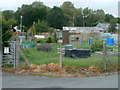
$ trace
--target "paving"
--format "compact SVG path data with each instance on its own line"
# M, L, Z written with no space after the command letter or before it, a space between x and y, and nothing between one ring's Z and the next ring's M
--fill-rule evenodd
M55 78L39 76L33 76L17 75L3 72L2 75L2 88L118 88L118 74L106 76L97 76L91 77L75 78Z

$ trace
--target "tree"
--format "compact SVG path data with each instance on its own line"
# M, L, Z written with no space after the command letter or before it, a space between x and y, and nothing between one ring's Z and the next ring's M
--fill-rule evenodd
M2 18L2 40L3 44L2 44L4 48L4 46L8 46L8 43L4 42L7 41L11 38L12 34L11 30L10 29L10 23L7 21L6 20L4 16Z
M62 11L59 7L54 6L51 10L48 15L47 20L51 28L52 27L58 29L62 29L63 26L66 25L66 20L64 15Z
M75 20L74 19L75 26L83 26L83 20L82 9L80 8L78 9L76 9Z
M19 9L15 12L16 19L18 20L18 26L20 23L20 18L21 14L23 18L22 17L23 25L29 28L33 23L33 22L37 22L38 20L45 21L46 21L47 14L46 7L39 7L39 3L38 5L36 5L37 3L34 4L34 3L31 5L25 5L23 4L21 8L17 8Z
M84 8L82 13L83 15L83 19L84 17L83 22L83 26L90 26L86 23L92 23L88 20L90 16L88 16L93 14L93 10L88 8L89 7L85 8Z
M88 17L89 15L93 13L93 10L88 8L89 7L83 9L83 14L84 18Z
M111 19L115 18L114 17L114 16L110 14L106 14L105 18L105 22L109 23Z
M110 21L109 32L114 32L114 33L118 30L116 29L117 23L117 19L113 18L115 19L111 19Z
M118 18L120 17L116 18L118 22L116 22L120 24L120 18Z
M34 7L44 7L45 5L44 6L43 2L38 1L34 1L31 5Z
M35 29L36 33L48 32L49 27L47 22L45 21L38 21L38 23L34 24Z
M67 22L67 26L74 26L74 22L75 14L75 8L73 4L71 3L73 2L67 1L65 2L60 6L62 7L60 7L64 14L66 18Z
M14 19L14 11L10 10L4 10L2 13L6 20Z
M90 14L86 19L85 24L86 26L91 27L96 26L98 23L98 19L97 19L95 14Z
M106 18L105 13L102 9L97 9L95 12L96 17L98 21L96 22L99 23L103 23L105 20L105 16Z

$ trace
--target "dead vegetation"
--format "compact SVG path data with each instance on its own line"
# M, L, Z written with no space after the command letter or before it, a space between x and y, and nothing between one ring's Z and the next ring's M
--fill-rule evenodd
M25 65L21 68L17 68L16 70L12 69L7 70L7 72L9 72L17 74L22 74L26 73L25 75L34 75L32 74L29 73L35 73L34 76L35 74L39 76L40 76L39 73L47 73L62 74L74 74L78 75L78 74L82 76L85 75L98 75L104 72L105 71L101 68L97 66L91 66L88 68L80 68L76 66L65 66L61 68L59 65L60 64L50 63L49 64L37 65L32 64L28 66L24 64ZM116 64L112 70L113 71L115 72L120 71L120 64L117 65ZM62 77L62 76L57 76L58 77ZM80 77L78 76L73 76L76 77ZM67 76L63 76L64 77L65 77ZM51 74L50 76L52 76ZM30 74L27 74L28 73ZM68 76L69 78L69 75Z

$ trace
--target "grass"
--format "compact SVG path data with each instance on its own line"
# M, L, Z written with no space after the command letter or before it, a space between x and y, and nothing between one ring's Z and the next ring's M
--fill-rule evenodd
M59 45L53 44L50 45L53 47L53 50L50 52L37 51L37 49L35 48L23 49L23 51L27 57L30 63L33 64L39 65L51 63L59 63L59 56L57 52L57 48L59 48ZM94 66L98 66L103 67L104 64L102 55L98 55L92 54L92 56L88 58L82 58L74 59L66 57L63 56L63 66L69 65L67 66L73 66L75 65L79 67L88 67L94 65ZM118 56L111 56L111 61L113 66L114 65L118 63ZM79 45L79 48L81 48L84 46L80 47Z

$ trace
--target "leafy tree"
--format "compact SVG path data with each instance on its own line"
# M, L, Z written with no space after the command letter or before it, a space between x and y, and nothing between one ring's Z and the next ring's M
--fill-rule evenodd
M114 16L110 14L106 14L105 21L106 22L108 22L109 23L111 19L115 18L114 17Z
M49 13L48 18L47 16L47 20L50 26L57 29L62 29L62 27L66 24L66 20L64 15L62 11L59 7L54 6Z
M105 17L105 12L101 9L99 9L95 11L95 14L98 21L96 22L99 23L103 23L105 19L106 15Z
M116 22L120 24L120 18L117 18L117 19L118 22Z
M86 19L86 24L85 22L86 26L90 27L98 25L97 24L98 19L96 18L95 14L90 14Z
M83 9L83 14L84 18L88 17L89 15L93 13L93 10L88 8L89 7Z
M24 3L20 9L19 7L15 14L16 18L18 21L18 26L20 23L20 16L22 15L23 16L22 21L23 21L23 25L29 28L33 23L34 22L38 22L36 21L41 20L42 22L42 20L46 21L47 14L46 7L40 7L36 6L36 8L33 2L33 6L31 5L24 5Z
M109 32L114 32L114 33L118 30L116 29L117 23L117 19L113 18L115 19L111 19L110 21Z
M74 26L74 22L75 14L75 8L73 4L71 3L73 2L67 1L63 3L60 8L61 8L67 20L67 26Z
M2 18L2 37L3 47L5 46L9 46L7 45L9 44L4 41L8 41L12 35L12 33L10 29L10 23L7 21L6 20L4 16Z
M78 9L76 9L75 22L74 20L75 26L83 26L83 20L82 9L80 8Z
M34 25L35 29L35 30L37 33L48 32L49 27L47 22L45 21L37 21L39 22Z
M50 27L48 30L49 33L52 34L54 30L54 28Z
M2 13L2 14L5 18L7 20L14 19L14 11L10 10L4 10Z
M38 1L34 1L31 5L34 7L44 7L45 5L44 6L43 2Z
M83 26L90 26L88 25L86 24L88 23L92 23L88 21L90 20L87 19L89 19L89 15L92 15L93 14L93 10L88 8L89 7L85 8L84 8L82 13L83 15L83 19L84 17L83 22Z

